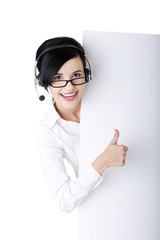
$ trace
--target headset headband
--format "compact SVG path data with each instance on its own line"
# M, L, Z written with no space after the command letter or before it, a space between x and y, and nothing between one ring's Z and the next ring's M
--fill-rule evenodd
M90 74L90 78L92 81L91 67L90 63L88 59L85 55L85 52L81 49L80 48L73 45L63 44L61 45L57 45L46 48L43 52L42 50L42 53L37 57L35 67L35 75L37 78L36 74L36 70L37 64L41 56L45 54L43 53L45 53L51 50L56 49L62 48L69 47L75 48L82 52L89 66Z
M84 55L85 55L84 51L81 49L73 45L61 44L63 45L58 45L52 46L47 48L43 51L42 52L38 57L36 60L38 63L38 61L43 54L51 50L57 49L60 48L70 47L75 48L82 52L83 54Z

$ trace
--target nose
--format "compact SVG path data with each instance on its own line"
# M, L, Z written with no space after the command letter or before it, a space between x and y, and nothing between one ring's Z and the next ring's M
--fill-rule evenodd
M69 81L65 87L65 89L71 90L74 89L74 85L70 82Z

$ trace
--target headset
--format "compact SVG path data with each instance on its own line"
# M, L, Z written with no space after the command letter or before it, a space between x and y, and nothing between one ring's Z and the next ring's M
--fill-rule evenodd
M89 68L85 68L84 70L85 74L86 83L90 81L88 80L92 80L91 66L89 61L87 57L86 56L84 51L78 47L77 47L73 45L64 44L60 45L55 45L45 49L37 58L35 64L35 72L34 70L35 75L35 79L34 83L36 91L40 101L42 101L46 98L44 97L46 96L42 95L39 96L37 88L37 86L43 86L43 82L41 78L40 73L37 74L38 69L37 66L39 60L45 53L54 49L70 47L78 49L81 53L82 51L83 56L84 56Z

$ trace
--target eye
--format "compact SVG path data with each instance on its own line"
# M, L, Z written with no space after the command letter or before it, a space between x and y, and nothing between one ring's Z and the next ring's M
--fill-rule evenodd
M74 73L76 74L72 74L74 75L72 76L76 78L82 75L78 73Z
M60 80L61 78L61 76L57 76L52 79L54 80Z

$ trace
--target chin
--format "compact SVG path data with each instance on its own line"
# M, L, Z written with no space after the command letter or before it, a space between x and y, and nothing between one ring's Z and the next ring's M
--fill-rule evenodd
M70 109L73 108L77 107L79 104L67 103L62 105L64 106L62 107Z
M68 101L67 103L67 101L62 103L63 107L68 108L73 108L78 107L78 106L81 102L81 100L77 101L73 102L75 101L71 102L73 101Z

